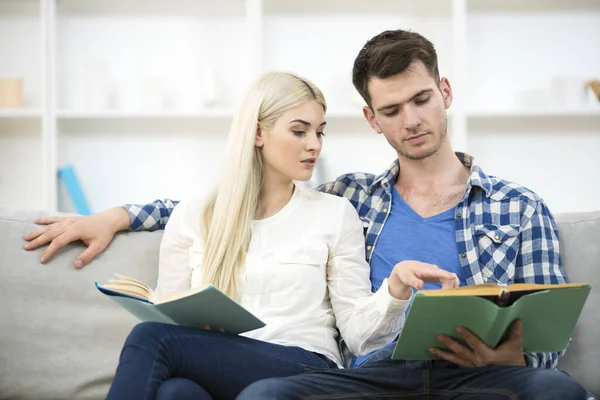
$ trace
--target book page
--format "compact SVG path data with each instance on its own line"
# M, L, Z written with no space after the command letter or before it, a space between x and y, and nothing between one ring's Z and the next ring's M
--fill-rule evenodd
M420 294L430 296L499 296L502 291L502 286L494 283L485 283L487 284L482 284L467 286L463 286L458 288L450 289L425 290L418 291Z
M109 279L107 284L100 285L101 287L121 293L140 298L153 302L154 293L151 288L139 280L116 273L115 272L116 279Z
M538 291L551 289L555 289L576 287L580 287L586 285L582 283L551 284L530 284L518 283L516 284L508 285L506 290L510 292L521 291Z
M525 291L532 292L553 289L576 287L580 287L586 284L581 283L557 284L525 284L521 283L509 285L505 287L495 283L487 283L481 284L467 286L451 289L429 290L418 291L423 295L432 296L500 296L503 291L508 292L514 292Z

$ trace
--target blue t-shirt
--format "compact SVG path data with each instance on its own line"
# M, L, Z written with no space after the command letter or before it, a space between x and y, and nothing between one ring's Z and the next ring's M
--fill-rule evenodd
M456 273L460 280L461 286L466 285L461 269L455 231L455 209L453 208L431 217L424 218L415 212L394 189L392 195L392 205L390 213L376 244L371 261L371 274L372 292L377 291L385 278L387 278L396 264L405 260L414 260L426 263L434 264L445 270ZM352 366L358 366L368 359L370 355L354 359ZM439 289L442 285L425 283L424 289Z

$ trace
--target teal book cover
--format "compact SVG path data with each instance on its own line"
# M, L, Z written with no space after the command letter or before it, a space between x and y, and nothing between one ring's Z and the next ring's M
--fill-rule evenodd
M145 286L142 291L139 290L141 282L125 277L129 283L135 282L137 288L133 290L124 289L123 280L119 281L112 280L113 284L101 285L96 282L95 285L98 290L136 317L142 321L166 323L201 329L208 325L214 330L222 330L227 333L238 334L250 331L264 327L266 324L250 312L215 287L211 285L199 290L193 290L157 302L153 302L153 292Z

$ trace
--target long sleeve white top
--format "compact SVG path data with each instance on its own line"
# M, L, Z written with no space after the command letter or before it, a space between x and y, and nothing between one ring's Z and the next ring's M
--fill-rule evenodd
M342 367L342 360L336 340L339 330L350 351L355 355L367 354L393 341L404 324L404 312L410 301L394 299L389 293L387 278L376 293L371 293L370 268L365 259L364 241L362 224L355 210L347 199L296 186L290 201L274 216L253 222L251 239L241 277L240 304L266 323L265 327L242 334L248 337L282 345L296 346L325 355ZM170 293L203 285L201 272L204 241L201 232L202 200L183 200L175 208L166 226L160 249L159 273L156 293L159 298Z

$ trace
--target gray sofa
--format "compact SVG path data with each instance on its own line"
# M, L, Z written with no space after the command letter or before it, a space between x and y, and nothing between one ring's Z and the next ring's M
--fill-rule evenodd
M106 281L115 271L127 274L154 285L156 281L158 250L162 232L119 234L107 251L82 270L74 270L72 265L76 255L84 248L82 244L73 244L56 256L46 265L39 264L42 249L31 252L23 250L23 235L34 229L33 219L43 214L0 208L0 399L99 399L104 397L112 379L122 344L136 320L94 289L93 281ZM557 215L564 261L569 279L574 282L583 280L594 286L579 322L571 345L559 368L567 371L592 392L600 396L600 212Z

